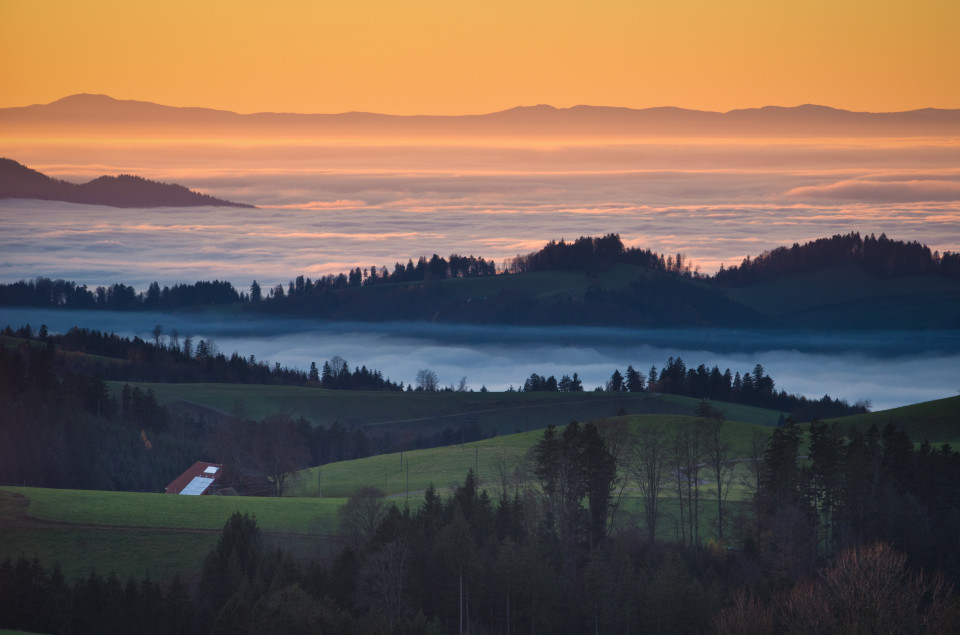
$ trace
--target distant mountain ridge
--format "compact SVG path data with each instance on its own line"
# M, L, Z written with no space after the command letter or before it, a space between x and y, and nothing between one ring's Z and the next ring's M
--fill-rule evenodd
M0 109L0 130L8 133L65 130L87 130L102 133L149 129L159 134L174 130L256 134L311 134L332 136L345 134L450 135L466 134L537 135L620 135L791 136L795 135L932 136L960 134L960 109L924 109L886 113L856 112L815 105L740 109L722 113L669 107L639 109L582 105L566 108L544 105L515 107L507 110L479 115L421 115L405 116L363 112L331 114L263 113L244 114L207 108L167 106L150 102L115 99L106 95L76 94L45 104Z
M0 158L0 199L11 198L50 200L128 208L165 207L219 206L251 208L255 206L220 199L190 190L182 185L162 183L131 175L102 176L81 185L53 178L7 158Z

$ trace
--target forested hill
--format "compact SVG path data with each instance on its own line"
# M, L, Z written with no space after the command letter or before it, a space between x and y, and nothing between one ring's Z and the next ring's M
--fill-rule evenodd
M884 234L862 238L859 232L819 239L800 245L796 243L790 248L782 247L763 253L752 260L748 255L739 266L723 268L714 276L714 280L723 285L742 286L833 266L856 264L862 266L874 277L887 278L906 276L939 276L960 279L960 253L947 252L941 254L920 243L891 240Z
M665 256L647 249L627 248L616 234L549 243L540 250L508 260L502 267L484 258L457 255L424 257L392 266L356 267L349 272L312 279L303 275L271 286L252 281L248 293L221 281L160 287L155 281L143 292L120 283L92 289L71 282L41 278L0 286L0 305L120 310L168 310L230 303L239 311L335 320L384 321L436 321L449 323L657 327L801 328L824 329L960 329L960 253L935 253L922 244L852 233L773 250L711 276L701 274L683 254Z
M212 206L249 207L255 206L220 199L190 190L182 185L162 183L131 175L102 176L81 185L53 178L10 159L0 157L0 199L11 198L49 200L127 208Z

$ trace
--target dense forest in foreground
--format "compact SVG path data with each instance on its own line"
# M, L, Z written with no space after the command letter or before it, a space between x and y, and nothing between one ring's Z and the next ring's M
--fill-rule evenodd
M246 291L220 280L162 286L155 282L141 292L120 282L92 289L70 281L43 278L0 285L0 305L115 310L172 310L232 304L240 311L340 320L396 320L523 324L625 325L643 327L689 326L855 328L957 328L960 324L960 301L956 292L960 275L960 253L939 253L917 243L851 233L775 249L709 276L699 272L683 254L665 256L648 250L624 246L619 236L582 237L572 242L551 242L537 252L517 256L498 267L494 262L473 256L425 257L388 267L376 265L313 279L300 275L284 284L262 285L254 280ZM775 281L779 295L771 296L769 285ZM905 304L915 310L903 312Z

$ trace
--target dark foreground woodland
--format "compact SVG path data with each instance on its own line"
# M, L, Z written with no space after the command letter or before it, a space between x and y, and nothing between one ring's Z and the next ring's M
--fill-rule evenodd
M745 507L723 509L723 454L710 441L719 421L706 409L703 417L685 428L631 437L619 427L571 424L562 429L549 428L531 452L528 472L505 479L491 491L479 488L471 470L447 499L430 487L419 504L400 509L374 487L359 489L341 510L340 552L326 561L304 561L265 545L254 517L234 513L195 582L122 581L99 572L68 584L60 573L25 559L0 564L1 627L53 633L275 633L538 633L628 632L807 633L951 633L960 628L960 558L960 501L955 484L960 476L960 454L948 447L915 446L905 432L892 427L862 431L815 423L806 432L793 423L777 429L753 470L755 495ZM639 490L676 488L681 502L676 536L668 543L656 534L657 497L647 498L640 526L616 524L618 493L624 475ZM644 469L652 462L688 461L684 471L671 476ZM708 532L695 519L700 515L717 519ZM797 456L801 442L809 442L808 458ZM706 481L716 465L718 481Z

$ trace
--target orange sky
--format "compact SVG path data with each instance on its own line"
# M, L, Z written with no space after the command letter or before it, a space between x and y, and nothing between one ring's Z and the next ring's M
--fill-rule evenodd
M487 112L544 102L561 107L584 103L636 107L671 105L708 110L815 103L856 110L887 111L927 107L960 108L960 4L954 0L671 0L404 0L260 0L132 2L128 0L0 0L0 107L48 102L81 91L176 105L198 105L239 111L336 112L362 110L402 114L458 114Z

